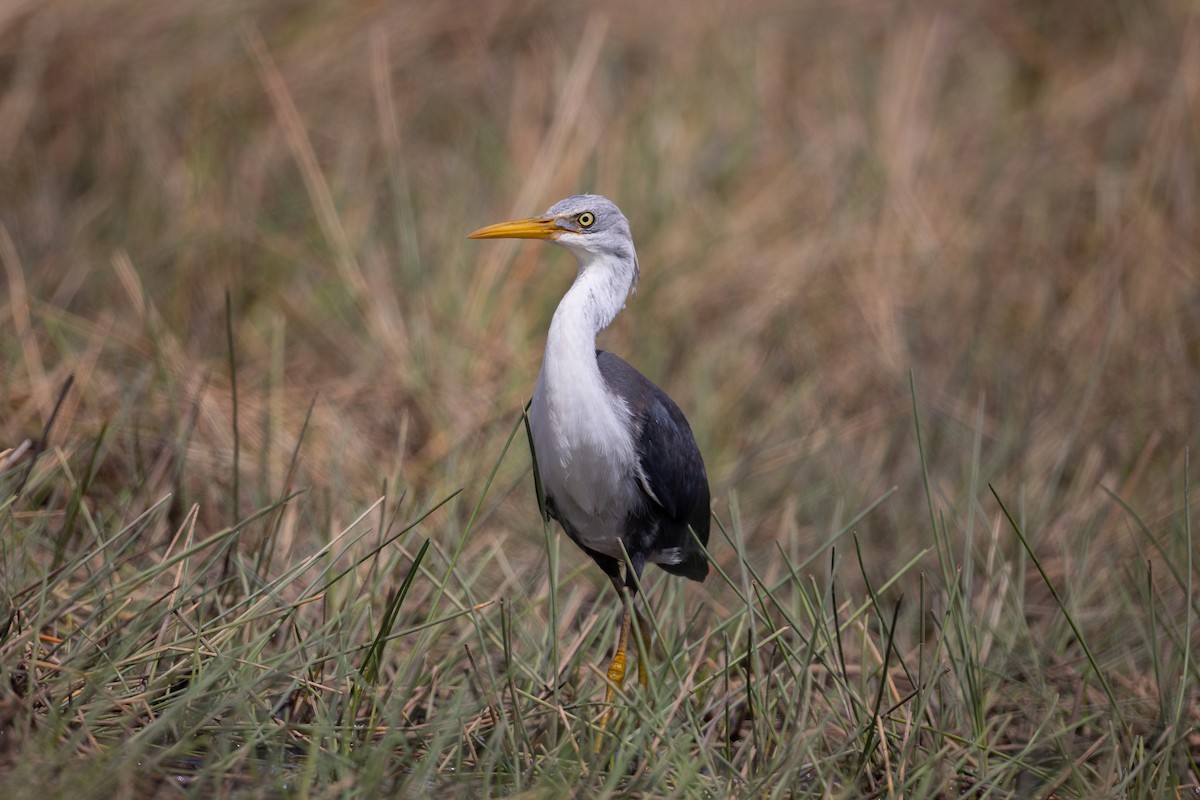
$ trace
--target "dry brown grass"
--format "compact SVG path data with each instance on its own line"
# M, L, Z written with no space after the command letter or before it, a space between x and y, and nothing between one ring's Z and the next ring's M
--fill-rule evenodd
M788 578L776 542L797 562L827 546L830 535L893 486L897 491L856 526L863 565L840 542L833 580L852 606L929 548L884 598L906 597L898 649L914 655L930 622L953 606L956 568L974 577L967 596L986 629L978 668L1011 681L1012 694L983 704L1007 741L1028 743L1038 720L1025 703L1105 705L1056 603L986 489L990 483L1013 512L1142 731L1167 703L1152 672L1198 641L1146 642L1129 600L1151 591L1159 623L1180 632L1190 602L1184 529L1195 524L1195 476L1185 508L1185 455L1200 442L1200 29L1194 4L1178 1L1094 5L1021 3L633 3L181 3L11 2L0 14L0 451L38 440L67 376L74 375L28 496L13 496L32 451L0 467L6 600L48 566L74 488L53 475L83 476L98 440L101 454L82 501L95 518L127 521L169 493L171 513L152 517L143 535L147 549L171 543L194 505L197 542L276 500L289 485L309 491L281 517L279 560L299 560L355 520L381 492L421 509L464 487L425 535L451 554L535 378L546 323L571 274L567 255L531 245L481 247L462 238L470 229L586 189L610 195L632 219L644 276L636 298L602 341L666 387L688 413L708 461L719 519L736 519L746 561L770 587ZM461 554L473 598L545 605L544 547L520 439ZM564 641L584 642L608 602L600 584L568 599ZM712 581L685 591L705 608L699 630L746 611L731 588ZM1090 739L1063 758L1122 763L1132 749L1127 730ZM229 292L236 355L238 487L225 303ZM583 556L564 548L564 578L592 587ZM712 555L732 575L745 574L737 553L717 534ZM434 662L461 639L450 634L420 640ZM918 453L909 375L915 380L926 467ZM294 477L288 479L295 446L315 397ZM1197 678L1191 673L1188 722L1197 725ZM438 607L441 580L413 595ZM1178 779L1195 783L1196 743ZM859 640L849 661L879 665ZM724 664L715 644L694 663ZM1074 777L1057 791L1087 796ZM828 556L809 570L825 582Z

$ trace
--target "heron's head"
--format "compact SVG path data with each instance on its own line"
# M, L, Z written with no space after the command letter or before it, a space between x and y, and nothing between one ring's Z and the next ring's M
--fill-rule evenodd
M471 233L468 238L482 239L495 238L520 238L548 240L565 247L574 253L583 269L598 261L612 262L632 270L632 287L636 289L639 267L627 219L613 202L600 195L583 194L570 197L556 203L540 216L504 222L484 227Z

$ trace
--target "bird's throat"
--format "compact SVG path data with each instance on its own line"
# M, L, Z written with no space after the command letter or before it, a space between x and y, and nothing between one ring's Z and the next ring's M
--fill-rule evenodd
M633 280L633 266L622 259L609 255L586 253L577 256L579 260L579 271L573 284L561 301L552 321L550 334L554 336L555 328L574 328L590 337L588 348L593 348L596 335L610 324L625 305Z

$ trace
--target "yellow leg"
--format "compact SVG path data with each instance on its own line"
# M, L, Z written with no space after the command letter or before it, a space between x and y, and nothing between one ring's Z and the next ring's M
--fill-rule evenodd
M621 623L616 650L607 672L608 682L606 686L603 711L598 724L603 731L616 713L612 704L617 690L623 686L627 670L629 635L632 626L637 642L635 649L640 651L637 659L639 684L645 689L649 689L649 676L648 665L650 648L649 635L649 628L643 615L632 603L632 599L618 580L614 580L614 585L622 602L622 610ZM601 741L598 737L595 748L599 750Z
M605 729L613 714L613 708L612 703L617 689L623 686L626 671L628 639L631 625L631 619L627 609L623 607L621 624L617 648L607 673L608 681L606 688L604 703L605 707L599 722L601 729ZM641 659L639 659L639 677L641 668Z
M626 671L628 639L631 627L631 619L627 610L623 610L620 630L616 652L608 670L609 685L606 694L606 703L611 702L616 688L622 688Z

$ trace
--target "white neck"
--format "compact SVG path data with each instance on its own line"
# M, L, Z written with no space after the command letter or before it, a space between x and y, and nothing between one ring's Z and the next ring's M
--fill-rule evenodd
M636 453L630 431L629 410L624 400L612 394L604 383L594 351L596 335L621 311L633 280L633 262L577 251L581 267L574 283L560 303L550 325L542 367L532 403L530 420L540 473L547 495L553 497L559 512L565 514L589 548L619 556L619 525L635 493L629 477L637 471Z
M545 365L555 363L588 364L595 371L594 347L596 335L607 326L624 307L633 279L632 266L614 256L594 254L585 251L577 253L579 272L573 284L560 303L551 322L546 347Z

